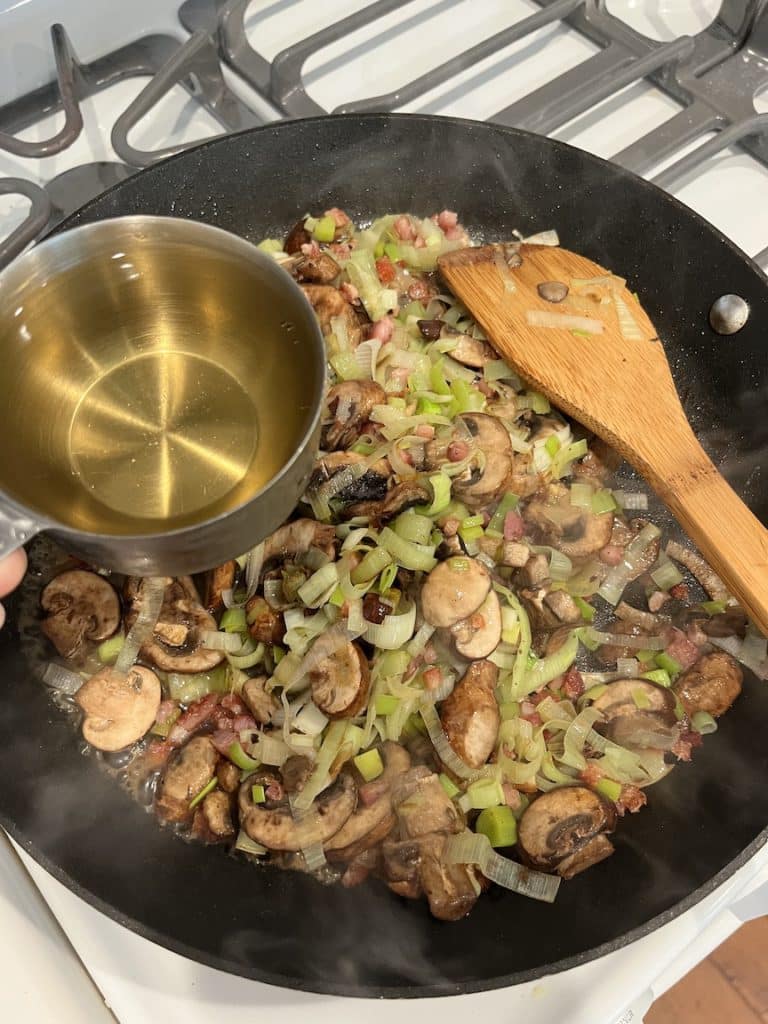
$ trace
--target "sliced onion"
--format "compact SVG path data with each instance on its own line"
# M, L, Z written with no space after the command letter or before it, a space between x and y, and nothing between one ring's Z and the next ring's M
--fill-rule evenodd
M757 649L757 646L747 645L746 639L743 641L733 635L728 637L708 637L711 643L728 653L755 674L758 678L763 680L768 678L768 662L764 655L760 657L760 652L763 648Z
M330 769L341 749L345 737L346 725L345 721L335 721L330 723L325 731L312 774L301 791L291 802L292 812L309 810L317 795L325 789L331 782Z
M522 241L525 244L545 246L558 247L560 244L559 236L556 230L552 229L536 233L530 236L523 238Z
M493 247L493 261L502 279L504 290L513 294L516 290L516 285L510 272L510 269L505 259L501 248Z
M283 593L283 587L282 580L278 578L265 579L263 588L264 596L267 603L273 610L283 610L290 607L290 603L285 600Z
M71 671L51 661L46 667L43 676L43 681L51 688L65 695L72 696L76 693L84 683L84 679L77 673Z
M446 864L476 864L484 876L502 887L528 897L550 903L554 902L561 882L560 877L543 873L524 867L516 862L502 856L493 849L487 836L466 831L450 838L446 843L443 854Z
M381 624L371 623L365 623L365 640L381 650L398 650L406 644L412 638L415 626L416 616L416 606L414 602L408 606L405 611L399 614L386 615Z
M252 754L265 765L280 767L292 754L291 748L280 738L271 734L261 734L256 742L252 746Z
M315 872L324 867L327 863L322 842L318 841L301 848L301 852L304 858L306 868L308 872Z
M315 609L325 605L339 583L339 575L337 563L329 562L313 574L298 590L298 596L306 607Z
M660 535L660 529L652 524L647 524L630 542L625 549L623 561L608 572L597 591L600 596L611 605L616 605L629 581L634 574L648 548Z
M425 621L420 627L407 646L407 651L413 658L421 654L435 632L435 628Z
M126 673L136 661L141 648L152 636L161 611L167 584L166 579L161 577L150 577L144 579L141 586L141 605L136 620L127 635L115 663L116 671Z
M379 353L383 343L378 339L372 338L358 345L354 353L355 358L362 372L370 379L375 379L375 371Z
M241 670L252 668L261 661L264 656L265 650L265 646L263 643L255 644L249 639L235 654L227 653L226 656L229 663L234 669Z
M252 549L249 554L246 566L246 592L248 598L252 597L258 588L264 560L265 543L261 542Z
M661 651L668 645L662 636L635 636L609 633L597 630L592 627L585 627L584 632L586 639L596 644L630 648L631 649Z
M242 650L243 644L243 640L241 635L237 633L231 633L221 632L217 630L203 630L200 634L201 645L208 650L221 651L228 653L234 654Z
M617 673L619 677L630 678L636 678L639 671L639 663L637 659L631 658L627 659L621 658L617 660Z
M560 759L565 764L580 771L586 767L586 759L583 753L585 744L591 737L594 732L593 727L596 722L602 720L603 716L600 711L591 706L582 710L571 723L565 733L563 740L564 752Z
M619 330L622 337L625 341L643 341L645 336L642 330L633 316L627 304L619 293L615 292L613 297L617 313Z
M236 602L234 598L234 591L231 587L226 589L222 590L221 595L224 606L228 609L237 609L245 607L247 601Z
M643 492L627 492L614 489L613 494L616 501L623 509L632 511L639 510L648 510L648 495Z
M526 320L529 325L537 327L570 330L579 330L589 334L598 335L604 332L605 326L602 321L593 318L583 317L543 310L532 310L526 310Z
M470 780L480 777L482 773L466 764L456 753L451 746L444 731L438 714L433 704L425 703L420 706L420 713L431 740L440 759L444 765L460 778Z
M699 554L670 539L666 546L666 554L673 559L687 568L713 601L732 601L724 583Z
M310 737L317 736L321 734L328 723L328 719L313 702L310 701L303 707L295 717L293 721L293 727L299 731Z
M268 848L254 841L241 829L234 845L236 849L247 854L260 857L269 854Z

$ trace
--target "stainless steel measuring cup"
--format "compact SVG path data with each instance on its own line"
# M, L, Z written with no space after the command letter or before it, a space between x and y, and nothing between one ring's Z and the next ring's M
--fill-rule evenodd
M305 486L314 460L325 386L325 350L318 323L300 289L272 258L242 239L212 226L175 218L136 216L96 222L49 238L19 258L0 275L0 556L43 530L90 563L133 574L173 574L197 572L243 552L276 528L294 507Z

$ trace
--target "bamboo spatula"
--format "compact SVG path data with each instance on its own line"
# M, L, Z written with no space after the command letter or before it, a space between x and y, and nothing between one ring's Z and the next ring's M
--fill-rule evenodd
M768 532L723 479L698 442L681 407L664 350L651 321L633 294L613 280L587 299L573 281L609 277L609 272L587 259L562 248L521 244L460 249L439 258L439 271L450 288L475 317L498 352L538 391L613 447L646 478L762 632L768 633ZM582 317L603 323L602 333L582 333L582 328L598 326L566 321L564 326L535 326L543 312L545 323L553 314ZM563 302L546 301L538 287L548 282L569 285L569 294ZM563 288L548 287L544 293L555 297Z

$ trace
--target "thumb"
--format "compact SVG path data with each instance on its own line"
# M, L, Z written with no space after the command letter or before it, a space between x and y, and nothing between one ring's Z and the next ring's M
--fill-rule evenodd
M27 558L24 548L20 548L0 560L0 597L4 597L18 586L26 570L27 564Z

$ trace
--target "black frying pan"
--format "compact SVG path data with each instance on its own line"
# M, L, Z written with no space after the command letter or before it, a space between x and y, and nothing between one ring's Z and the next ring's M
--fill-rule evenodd
M78 749L78 739L34 677L20 641L17 606L10 600L7 625L0 635L2 714L0 718L0 822L35 858L70 888L118 921L160 944L216 967L271 983L321 992L374 996L416 996L467 992L522 982L584 962L646 934L697 902L743 864L768 838L768 687L750 679L740 700L689 765L682 765L650 791L649 808L620 822L614 856L563 886L553 907L494 889L460 924L442 924L430 916L425 902L404 902L375 882L352 890L325 888L301 874L256 869L216 849L186 844L164 832ZM720 467L764 522L768 519L768 481L760 474L765 439L765 331L768 324L768 286L758 269L712 227L657 189L618 168L560 143L504 128L439 118L386 116L324 118L286 123L212 142L135 176L94 201L64 226L130 213L170 214L207 221L254 240L281 231L305 212L339 204L360 220L395 209L426 213L448 207L458 210L471 231L495 239L556 226L563 244L630 278L663 336L689 416ZM748 326L731 339L718 338L707 325L708 307L722 292L737 292L751 304Z

